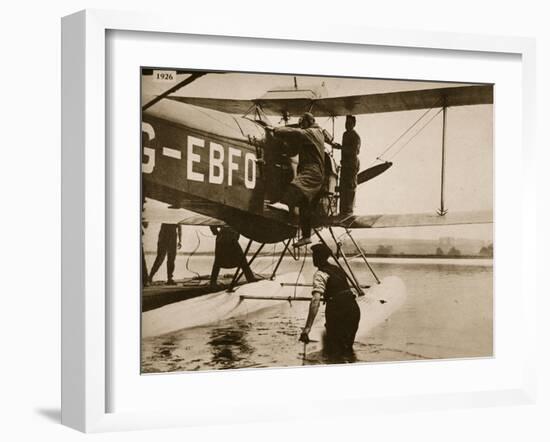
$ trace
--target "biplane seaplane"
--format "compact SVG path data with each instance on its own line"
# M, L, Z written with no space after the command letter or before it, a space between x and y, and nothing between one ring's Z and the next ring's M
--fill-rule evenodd
M276 274L286 254L296 257L291 244L297 239L297 219L291 214L271 209L267 203L277 200L294 175L296 158L289 158L280 141L272 135L270 117L279 117L282 124L288 124L291 118L310 112L316 117L335 119L343 116L440 108L442 114L441 208L433 213L359 215L338 215L339 169L328 146L325 161L325 182L313 221L313 231L318 240L331 248L333 260L345 273L356 294L362 313L357 339L364 337L370 329L385 319L403 304L406 296L405 286L397 276L379 278L351 232L356 229L492 223L492 211L452 212L444 208L446 110L450 107L493 103L493 85L474 85L337 97L329 97L324 87L300 87L294 76L294 86L270 89L262 96L253 100L188 97L175 92L207 75L223 75L196 71L176 71L186 77L164 92L144 102L142 108L142 198L163 203L166 209L160 217L148 215L146 203L143 211L145 220L197 226L216 226L229 225L249 240L245 253L248 264L252 264L266 244L283 243L282 251L270 276L257 282L238 285L243 273L241 266L237 269L227 290L171 304L144 313L142 337L155 336L191 327L205 325L248 314L273 306L289 306L294 301L309 301L308 284L299 273ZM339 240L345 234L355 248L354 259L362 260L365 270L371 272L375 282L370 286L361 285ZM358 173L358 185L363 185L388 170L393 163L382 161ZM258 243L255 253L248 257L252 242ZM142 69L142 75L152 75L153 69ZM323 323L317 320L316 331L321 332ZM344 233L338 238L334 229L343 229Z

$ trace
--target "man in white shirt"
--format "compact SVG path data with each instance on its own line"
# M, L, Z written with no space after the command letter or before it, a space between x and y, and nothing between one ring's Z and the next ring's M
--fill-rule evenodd
M306 323L299 340L305 343L309 342L309 333L319 309L321 299L326 303L325 318L326 337L325 344L325 350L329 355L344 356L353 354L353 344L360 320L360 311L353 292L350 287L345 273L341 268L328 262L331 252L325 244L316 244L311 247L313 255L313 263L318 269L315 273L313 279L312 298Z

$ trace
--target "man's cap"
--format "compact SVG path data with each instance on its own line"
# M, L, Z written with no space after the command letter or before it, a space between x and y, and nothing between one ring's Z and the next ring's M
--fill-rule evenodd
M318 257L323 259L327 259L331 256L331 252L330 248L323 243L318 243L311 246L311 250L313 254L318 256Z
M346 120L349 120L353 122L354 124L356 121L356 117L352 115L348 114L347 116L346 114Z
M315 118L312 113L308 112L306 112L302 115L302 119L304 119L310 122L311 124L315 123Z

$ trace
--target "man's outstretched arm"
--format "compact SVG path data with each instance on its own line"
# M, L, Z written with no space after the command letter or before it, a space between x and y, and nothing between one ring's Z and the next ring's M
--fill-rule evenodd
M311 330L311 328L316 317L319 309L321 298L321 293L317 292L312 293L312 298L310 302L308 315L305 326L302 332L300 337L300 341L307 343L310 341L308 335Z

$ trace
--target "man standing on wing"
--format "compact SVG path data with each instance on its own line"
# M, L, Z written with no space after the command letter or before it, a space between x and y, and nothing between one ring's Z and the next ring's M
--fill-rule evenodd
M346 275L341 268L328 262L331 252L325 244L320 243L311 247L313 263L317 270L314 275L313 279L312 298L306 323L299 340L307 344L309 340L309 333L319 309L321 298L326 302L325 317L326 338L325 343L325 350L328 355L345 357L353 355L353 345L360 319L360 310L356 301L355 296L348 283Z
M327 133L316 124L314 116L307 111L300 119L298 128L290 127L271 128L274 136L286 142L291 151L291 155L299 154L299 161L296 176L285 191L280 201L268 205L268 207L289 212L291 208L299 207L300 224L302 235L300 240L294 244L295 248L311 243L312 216L314 208L317 203L319 194L324 182L325 160L324 144L327 139Z
M348 216L353 214L357 184L357 176L360 165L358 156L360 151L361 143L361 139L359 135L354 129L356 122L356 117L347 114L345 124L346 130L343 135L342 140L342 145L333 144L333 148L341 149L341 171L339 187L340 191L340 214L344 216Z

